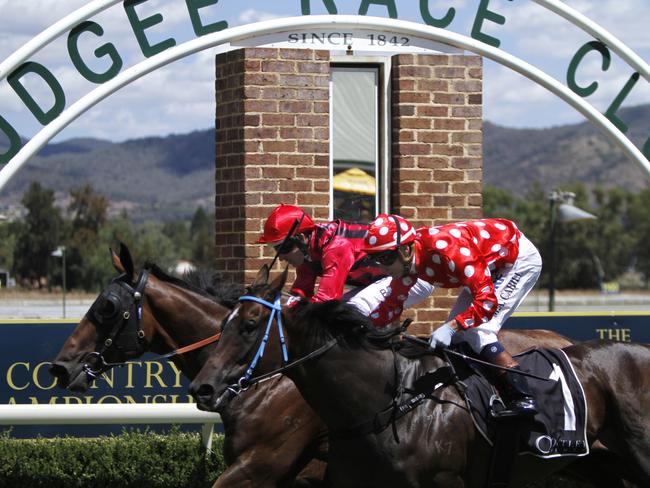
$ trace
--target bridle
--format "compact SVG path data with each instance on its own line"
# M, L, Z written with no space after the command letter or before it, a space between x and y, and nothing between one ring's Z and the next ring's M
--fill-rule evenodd
M142 310L142 297L149 275L148 271L143 269L140 273L134 287L130 284L126 273L114 278L106 289L97 299L86 314L89 320L100 330L111 327L104 335L104 339L99 349L86 355L82 370L93 380L106 371L115 366L122 366L126 360L114 363L108 363L103 354L110 349L116 349L119 353L121 358L140 355L146 350L144 331L141 326Z
M98 350L87 354L84 359L82 370L92 380L113 367L125 365L127 357L138 357L148 350L145 340L145 333L142 327L142 301L149 274L147 270L143 269L133 287L128 281L128 275L124 273L114 278L106 289L91 306L87 314L88 319L100 330L106 326L111 327ZM153 360L168 359L174 356L186 353L217 341L221 335L221 331L211 336L199 341L153 358ZM105 360L104 353L112 348L118 349L121 361L110 363ZM112 313L106 314L98 309L109 301L112 306Z
M281 374L296 366L323 354L337 344L339 339L338 337L332 339L322 346L308 354L292 362L288 362L288 353L281 319L282 315L281 300L281 294L277 294L273 303L252 295L244 295L239 298L240 302L250 301L258 303L271 310L267 323L263 337L254 356L242 377L234 384L228 385L227 390L236 396L242 392L247 390L254 385L279 374ZM264 374L253 377L253 373L259 361L263 356L267 344L270 336L271 329L274 319L276 323L282 351L282 366L274 370Z

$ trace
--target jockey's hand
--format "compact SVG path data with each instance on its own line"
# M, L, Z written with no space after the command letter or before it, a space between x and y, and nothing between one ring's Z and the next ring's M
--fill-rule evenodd
M429 344L431 348L446 348L450 346L452 339L453 335L456 333L456 329L452 326L453 320L444 324L435 330L430 337Z
M288 308L292 308L298 304L302 299L302 297L298 295L293 295L289 297L288 298L286 302L286 307Z

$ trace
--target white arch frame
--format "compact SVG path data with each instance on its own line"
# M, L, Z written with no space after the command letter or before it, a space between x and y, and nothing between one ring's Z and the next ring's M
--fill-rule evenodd
M384 30L439 42L484 56L525 76L568 103L600 129L634 161L650 174L650 163L622 132L603 115L564 85L532 65L499 49L462 35L426 25L398 20L373 17L338 15L292 17L277 19L235 27L201 37L170 48L127 69L90 92L73 104L29 141L0 171L0 190L24 163L65 127L97 103L124 86L160 67L205 49L226 43L305 28L324 29L331 27L364 30ZM534 0L540 3L554 3L547 0ZM107 4L115 0L102 0Z

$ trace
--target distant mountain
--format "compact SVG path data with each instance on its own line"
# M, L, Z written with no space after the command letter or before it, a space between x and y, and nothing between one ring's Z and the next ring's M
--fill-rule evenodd
M547 190L563 183L579 181L589 185L599 184L607 187L618 186L633 190L647 187L650 180L645 172L597 129L587 122L544 129L512 129L485 122L484 127L484 176L486 184L506 189L520 195L524 194L536 180ZM618 116L629 128L628 136L640 149L650 136L650 104L618 110Z
M114 211L127 210L130 216L137 220L145 218L164 219L191 217L199 205L208 208L213 205L214 181L214 130L208 129L187 134L136 139L118 143L94 139L73 139L46 146L20 170L2 191L0 203L17 202L31 181L39 181L44 186L56 190L58 198L65 199L70 189L88 182L100 193L110 200Z
M0 206L17 203L31 181L36 180L58 192L56 196L63 201L71 188L87 182L111 201L113 212L125 208L134 219L150 218L165 219L190 217L200 205L211 209L214 199L214 129L207 129L190 133L130 140L119 144L97 139L74 139L48 145L25 165L1 192ZM589 185L620 186L634 190L646 187L649 181L647 175L597 130L587 122L544 129L513 129L486 122L484 126L484 183L522 195L536 181L546 189L568 182L580 181ZM629 134L636 146L641 148L650 135L650 105L620 109L618 115L630 127ZM0 152L8 144L0 138Z

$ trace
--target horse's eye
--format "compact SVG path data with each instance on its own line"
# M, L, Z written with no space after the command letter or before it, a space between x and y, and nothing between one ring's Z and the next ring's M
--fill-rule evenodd
M250 332L256 329L257 327L257 321L253 319L248 319L243 322L244 329L246 332Z

